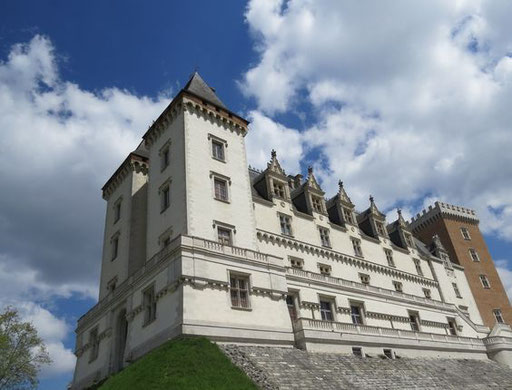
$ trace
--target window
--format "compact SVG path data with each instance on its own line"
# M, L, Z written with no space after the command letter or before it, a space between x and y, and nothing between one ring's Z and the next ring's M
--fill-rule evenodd
M493 313L496 319L497 323L504 323L504 320L502 314L501 309L495 309L494 308Z
M230 274L230 287L231 303L232 307L239 308L249 308L249 297L248 292L249 280L247 276L236 275Z
M274 196L284 199L285 197L285 189L284 184L273 180L273 192Z
M161 205L161 212L165 211L170 205L170 186L168 185L163 186L160 191Z
M423 288L423 290L425 298L430 299L431 299L431 290L426 288Z
M214 189L215 199L228 202L228 185L226 180L216 177L214 179Z
M378 235L383 236L385 236L385 233L384 224L380 222L375 222Z
M471 239L468 229L464 227L462 227L460 228L461 232L462 235L465 240L471 240Z
M167 236L162 242L163 248L165 248L169 246L171 242L171 240L170 236Z
M286 215L280 214L279 217L280 225L282 234L285 235L291 236L292 235L291 222L291 217Z
M352 243L355 255L358 256L362 257L363 255L361 247L361 242L360 240L355 238L351 238Z
M232 233L231 229L226 228L222 227L218 226L220 227L217 227L218 239L219 243L223 244L224 245L232 245Z
M387 261L389 266L392 267L396 267L393 258L393 253L392 251L388 249L384 249Z
M362 347L352 347L352 351L353 355L357 357L362 358L364 357L364 353L363 352Z
M471 248L470 247L469 252L470 256L473 262L480 262L479 256L475 249Z
M413 243L411 235L407 233L404 233L404 235L407 246L412 248L413 247Z
M89 357L89 362L91 362L95 360L98 356L99 348L98 329L97 327L90 331L89 338L89 342L91 349Z
M312 202L313 210L319 213L321 213L323 212L322 205L322 199L319 197L315 196L311 196Z
M322 246L328 247L332 246L330 245L329 230L325 228L324 228L319 228L320 237Z
M481 275L479 276L483 287L486 289L490 289L490 283L486 275Z
M401 282L397 281L393 281L393 285L396 291L398 292L402 292L403 290L403 286Z
M456 296L458 298L462 298L462 297L458 288L458 285L456 283L452 283L453 288Z
M384 356L389 359L395 359L395 355L393 350L391 349L383 349Z
M419 323L419 317L418 313L415 313L409 312L409 320L411 328L414 331L420 331Z
M156 319L156 301L154 285L146 289L143 293L143 303L144 317L144 321L143 325L146 325L152 322Z
M320 307L321 319L325 321L333 321L334 319L332 309L332 304L330 301L324 300L320 300Z
M304 262L302 259L294 257L289 257L290 265L293 268L302 269L304 264Z
M225 161L225 154L224 149L225 145L222 141L213 140L212 138L212 157L218 160Z
M347 222L351 224L354 224L354 222L351 210L348 208L343 207L343 214L345 222Z
M331 273L331 266L323 264L318 263L318 268L321 274L329 276Z
M121 215L121 200L119 200L115 203L114 208L114 224L120 219Z
M360 325L364 324L363 317L363 310L361 305L355 304L351 304L350 309L352 323L356 325Z
M370 285L370 276L368 274L360 273L359 272L359 276L362 284Z
M167 146L160 152L161 164L161 170L163 171L170 163L170 153L169 146Z
M297 312L295 302L295 295L287 295L286 298L286 302L290 317L293 323L294 322L297 320Z
M422 276L424 275L421 267L421 263L419 259L414 259L414 262L417 274L420 276Z
M456 320L452 318L448 318L448 331L450 335L452 335L456 336L457 334L457 326L455 321Z
M113 293L115 291L117 282L117 277L115 277L109 281L107 285L107 289L109 293Z
M117 236L113 237L111 242L112 248L111 246L112 255L111 260L115 260L116 259L118 255L119 245L119 235L115 235Z

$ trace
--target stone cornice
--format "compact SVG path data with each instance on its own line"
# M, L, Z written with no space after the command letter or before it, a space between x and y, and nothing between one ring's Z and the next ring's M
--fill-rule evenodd
M102 188L102 195L103 199L108 200L113 192L114 192L129 174L131 172L142 173L143 175L147 175L149 167L149 160L137 154L132 152L127 157L124 161L111 177Z
M438 287L438 283L435 280L401 271L395 268L378 264L364 259L349 255L344 254L330 249L309 244L290 237L286 237L262 230L257 229L257 235L258 239L263 241L287 246L296 250L306 251L333 261L343 262L349 265L368 270L372 270L375 272L380 272L389 276L406 280L428 286Z
M452 205L442 202L435 201L434 207L429 206L428 210L423 209L422 214L418 213L415 217L413 217L409 225L410 230L414 232L420 230L441 217L449 219L452 219L468 223L478 224L479 220L475 211L464 207Z

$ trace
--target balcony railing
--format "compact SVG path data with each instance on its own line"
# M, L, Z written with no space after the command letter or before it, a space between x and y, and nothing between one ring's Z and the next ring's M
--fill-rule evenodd
M443 302L396 291L373 286L348 280L311 272L296 268L287 268L287 273L298 277L310 280L315 280L338 286L340 286L352 288L367 292L373 292L382 295L404 299L418 303L426 304L443 309L454 310L454 305Z
M474 338L451 335L447 335L398 329L384 328L366 325L358 325L354 324L303 318L299 318L294 325L295 331L306 330L325 330L351 334L356 334L370 336L380 336L388 338L412 339L422 341L444 342L469 345L476 347L484 347L485 340Z

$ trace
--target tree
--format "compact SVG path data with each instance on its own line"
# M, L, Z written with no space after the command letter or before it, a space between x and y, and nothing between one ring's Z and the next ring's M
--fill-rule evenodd
M11 307L7 307L4 312L0 313L0 390L9 389L31 389L36 387L38 383L37 377L39 370L42 365L52 363L42 339L38 336L37 331L31 323L22 321L16 309Z

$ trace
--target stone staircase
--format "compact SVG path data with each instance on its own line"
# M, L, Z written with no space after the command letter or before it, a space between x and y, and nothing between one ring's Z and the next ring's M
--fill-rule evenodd
M293 348L281 348L227 345L220 346L224 353L256 383L264 390L284 389L319 390L348 389L352 390L365 389L393 390L398 389L463 389L468 390L479 389L512 389L512 370L505 368L490 360L448 359L421 359L399 358L392 360L380 356L360 358L353 356L337 354L307 352Z

